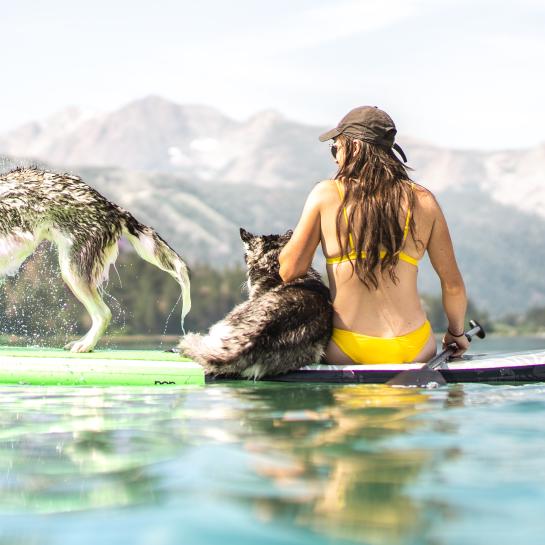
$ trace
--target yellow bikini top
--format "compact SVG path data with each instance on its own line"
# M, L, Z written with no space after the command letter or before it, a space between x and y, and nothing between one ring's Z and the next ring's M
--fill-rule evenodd
M326 258L326 264L336 264L348 261L355 261L357 254L352 235L349 231L348 235L351 250L348 255ZM399 254L399 259L418 267L418 260L401 251ZM403 241L404 243L408 235L411 213L410 208L407 213L403 237ZM335 180L341 201L342 202L344 198L344 192L342 186L338 180ZM343 207L343 211L347 226L348 226L348 217L346 207ZM383 250L379 252L382 260L385 256L387 251ZM361 255L364 259L366 256L366 252L362 251ZM414 181L411 185L411 187L414 191Z

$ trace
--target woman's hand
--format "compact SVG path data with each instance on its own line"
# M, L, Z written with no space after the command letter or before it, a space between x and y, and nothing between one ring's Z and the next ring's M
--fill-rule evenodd
M447 331L444 336L442 340L442 345L444 350L449 344L455 343L457 345L458 349L453 353L453 357L459 357L468 350L470 343L463 333L461 336L455 336Z

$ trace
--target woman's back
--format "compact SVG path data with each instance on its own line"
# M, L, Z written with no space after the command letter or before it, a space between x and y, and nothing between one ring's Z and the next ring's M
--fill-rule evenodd
M345 261L327 264L327 270L335 311L334 326L340 328L378 337L391 337L400 336L415 329L425 321L425 314L421 306L417 288L417 265L402 259L398 261L395 270L396 281L385 271L377 274L378 287L370 290L355 273L352 262L345 257ZM320 220L322 250L327 259L341 256L341 249L338 242L336 228L336 219L341 205L340 182L328 179L317 188L322 202ZM433 223L433 196L425 189L417 185L413 185L416 206L411 211L415 224L417 243L409 233L401 251L418 261L423 257L430 236ZM404 229L409 209L407 204L399 212L400 227ZM341 239L345 240L348 235L346 223L341 225Z

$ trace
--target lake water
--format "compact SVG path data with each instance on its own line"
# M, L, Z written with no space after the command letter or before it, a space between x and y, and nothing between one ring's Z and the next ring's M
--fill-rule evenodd
M0 544L151 544L325 544L332 543L389 544L502 544L539 545L545 543L545 385L453 385L433 390L402 389L364 385L308 385L232 382L176 390L0 386ZM544 339L506 340L506 344L519 350L545 347ZM503 341L481 342L482 351L504 350Z

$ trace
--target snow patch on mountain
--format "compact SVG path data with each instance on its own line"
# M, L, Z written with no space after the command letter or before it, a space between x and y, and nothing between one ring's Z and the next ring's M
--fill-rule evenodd
M189 147L193 150L203 153L208 153L212 152L218 148L219 144L218 139L207 137L209 138L201 138L190 141Z

